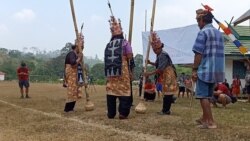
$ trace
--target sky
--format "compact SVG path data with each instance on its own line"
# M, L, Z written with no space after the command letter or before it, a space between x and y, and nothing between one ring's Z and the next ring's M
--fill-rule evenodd
M63 48L67 42L73 43L75 39L75 34L69 0L0 0L0 48L15 50L25 51L25 48L37 47L40 51L48 51L59 50ZM235 20L248 10L250 9L250 0L157 0L156 6L154 30L161 30L181 27L193 24L196 24L195 15L196 17L195 10L202 8L201 3L208 5L214 9L213 13L216 18L222 22L226 20L229 22L234 15L234 20ZM84 24L83 32L85 39L84 55L94 57L97 55L99 59L103 60L104 54L104 49L111 37L110 29L108 21L111 15L110 10L107 4L108 0L74 0L75 12L79 30L83 22ZM154 0L135 0L134 11L134 20L132 38L132 45L134 54L142 54L143 50L142 45L142 32L150 30L150 23L153 1ZM124 34L128 37L131 0L109 0L111 5L114 16L121 19ZM242 25L250 25L249 20ZM217 26L215 22L213 26Z

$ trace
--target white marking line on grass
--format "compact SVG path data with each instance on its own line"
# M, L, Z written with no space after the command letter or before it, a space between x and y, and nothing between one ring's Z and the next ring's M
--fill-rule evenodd
M134 131L126 131L116 128L115 128L111 126L104 125L93 123L91 123L85 122L79 119L75 118L71 118L63 117L62 115L54 113L48 113L34 109L30 108L24 108L20 106L14 104L1 100L0 101L0 102L5 103L3 104L9 105L15 108L19 108L27 111L31 111L31 112L44 115L49 117L53 117L65 120L76 122L84 125L93 127L98 128L102 130L107 130L121 134L128 135L126 136L136 137L138 139L142 140L153 141L157 140L158 141L174 141L171 139L165 139L159 136L146 134L141 133Z

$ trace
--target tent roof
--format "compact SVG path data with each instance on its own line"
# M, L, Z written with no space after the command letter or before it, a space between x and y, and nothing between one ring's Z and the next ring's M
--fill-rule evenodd
M241 16L233 22L234 26L235 26L249 19L250 19L250 9Z

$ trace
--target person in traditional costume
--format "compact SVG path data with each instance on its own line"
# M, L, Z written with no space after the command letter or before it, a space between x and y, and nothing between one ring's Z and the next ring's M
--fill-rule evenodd
M118 109L119 115L119 119L127 119L128 116L130 112L131 104L131 78L132 74L129 63L133 56L132 49L132 48L129 42L124 38L120 21L118 18L118 20L113 16L111 16L110 24L110 28L112 35L110 42L107 44L104 52L105 74L105 75L107 79L106 86L107 96L106 94L107 102L107 114L108 118L112 119L115 117L116 113L116 100L118 97L119 101L119 105Z
M157 35L156 32L152 32L151 36L152 40L151 45L153 50L157 57L156 61L154 62L150 62L152 61L148 60L148 64L150 64L156 67L156 68L154 71L150 72L146 72L143 74L147 77L151 75L156 75L157 81L161 81L162 79L162 88L163 86L162 94L164 95L163 100L163 106L161 112L158 112L159 115L167 115L171 114L170 108L171 110L171 104L174 102L173 95L177 93L178 92L177 85L177 77L175 68L170 57L167 52L166 52L162 49L164 46L160 39Z
M79 79L78 70L79 65L81 62L83 58L83 57L82 53L79 53L77 46L79 44L83 47L83 39L81 35L81 37L78 41L77 39L75 45L72 45L72 51L71 51L66 55L65 62L65 80L67 88L67 97L65 106L64 111L67 112L74 111L74 109L76 102L80 97L81 99L81 92L78 80Z

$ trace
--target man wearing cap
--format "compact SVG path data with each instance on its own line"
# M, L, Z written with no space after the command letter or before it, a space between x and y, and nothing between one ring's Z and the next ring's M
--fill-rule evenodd
M156 68L154 71L150 72L145 72L144 74L146 77L152 75L156 75L156 80L158 81L162 81L162 88L163 86L162 94L164 95L163 100L163 107L160 113L159 111L158 114L163 115L170 115L171 113L170 108L171 110L171 105L173 102L173 95L177 93L177 77L175 68L170 57L167 52L163 51L164 44L162 43L161 43L160 39L154 31L151 35L152 40L151 45L154 52L157 56L157 58L155 62L152 62L148 60L148 64L150 64L156 67Z
M17 75L18 77L20 90L21 96L20 98L24 98L24 90L23 87L25 87L25 92L26 96L25 96L26 98L30 98L29 95L29 85L30 87L29 80L29 69L27 67L25 62L21 62L21 66L17 69Z
M196 83L196 99L199 99L202 109L203 113L201 117L195 121L199 124L198 128L209 129L218 128L213 118L209 100L212 97L215 83L219 82L223 82L225 78L224 69L225 60L224 51L224 42L223 37L220 31L213 27L212 22L213 16L211 12L207 10L200 9L196 10L196 18L200 31L198 34L192 50L195 54L192 74L192 78Z
M130 112L131 104L131 87L130 83L132 75L131 69L129 67L129 63L133 56L131 44L126 40L124 38L121 25L120 20L116 21L115 17L111 16L110 24L110 28L112 35L110 42L107 45L104 52L105 71L105 75L107 79L106 87L107 95L106 94L107 102L107 114L108 118L112 119L115 117L116 113L116 100L118 97L119 101L119 105L118 109L119 115L119 119L127 119L128 116Z

